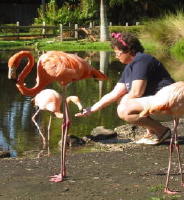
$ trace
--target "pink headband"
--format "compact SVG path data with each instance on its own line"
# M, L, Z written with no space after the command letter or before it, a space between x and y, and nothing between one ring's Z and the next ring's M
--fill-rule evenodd
M111 36L121 43L123 46L129 46L127 44L123 39L121 33L112 33Z

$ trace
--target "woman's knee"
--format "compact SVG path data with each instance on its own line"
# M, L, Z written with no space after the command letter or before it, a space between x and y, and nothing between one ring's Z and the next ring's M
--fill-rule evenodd
M118 105L117 110L118 117L123 120L128 122L132 122L133 119L134 121L135 116L137 120L137 115L138 115L141 110L142 112L142 107L138 104L137 103L137 102L133 100L130 100L125 102L122 103L122 102Z
M129 113L128 108L125 104L119 104L117 108L117 113L119 118L123 120L127 121Z

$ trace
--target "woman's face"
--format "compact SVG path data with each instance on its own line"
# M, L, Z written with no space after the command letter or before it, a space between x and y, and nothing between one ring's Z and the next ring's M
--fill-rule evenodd
M120 62L124 64L128 64L129 63L133 60L134 56L133 56L129 53L128 52L126 53L122 51L117 48L114 49L114 50L116 57L117 58L118 58Z

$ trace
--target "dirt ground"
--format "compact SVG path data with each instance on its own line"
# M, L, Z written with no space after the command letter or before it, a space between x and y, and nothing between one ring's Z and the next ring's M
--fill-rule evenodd
M171 189L182 190L179 194L170 196L163 193L163 188L165 183L168 161L168 143L157 146L153 146L129 145L127 142L127 148L121 148L115 151L80 153L68 150L67 157L67 164L68 176L64 182L56 183L49 182L49 175L53 175L59 173L60 159L60 155L52 155L51 157L33 158L8 158L0 160L0 200L72 200L159 200L184 199L184 189L180 185L180 175L178 175L178 167L176 156L173 157L173 165L170 186ZM183 143L181 149L182 159L184 154L184 153Z

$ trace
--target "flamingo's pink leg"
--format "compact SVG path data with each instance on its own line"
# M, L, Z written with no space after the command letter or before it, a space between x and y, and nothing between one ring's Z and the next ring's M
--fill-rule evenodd
M170 189L169 191L168 187L169 179L170 175L171 163L172 159L172 155L174 147L173 141L174 139L174 134L172 134L172 136L170 140L169 153L169 158L168 169L166 178L166 182L164 192L168 194L169 194Z
M65 164L66 152L66 140L68 133L68 132L70 125L70 119L69 114L68 107L65 96L64 95L63 102L63 120L62 129L61 146L61 169L60 174L52 176L51 177L50 181L53 182L62 182L64 177L66 177L66 168Z
M50 139L50 130L52 118L52 115L50 115L48 129L48 138L47 151L49 157L50 155L50 145L49 147Z
M174 128L170 143L170 148L169 153L170 151L169 159L169 163L167 175L166 183L165 187L164 192L168 194L176 194L180 191L173 191L168 188L168 185L170 173L171 163L171 159L174 146L176 148L178 160L180 173L181 175L181 185L184 186L183 179L182 167L181 162L179 147L179 145L177 139L178 134L177 133L177 127L179 123L179 119L177 118L175 118L174 121Z
M184 186L183 177L182 166L181 162L180 149L177 139L178 135L177 130L177 128L176 128L175 132L176 130L175 139L175 146L177 153L178 160L180 173L181 175L181 186ZM178 126L179 122L179 120L177 117L174 121L175 125L174 123L174 127L176 127Z

